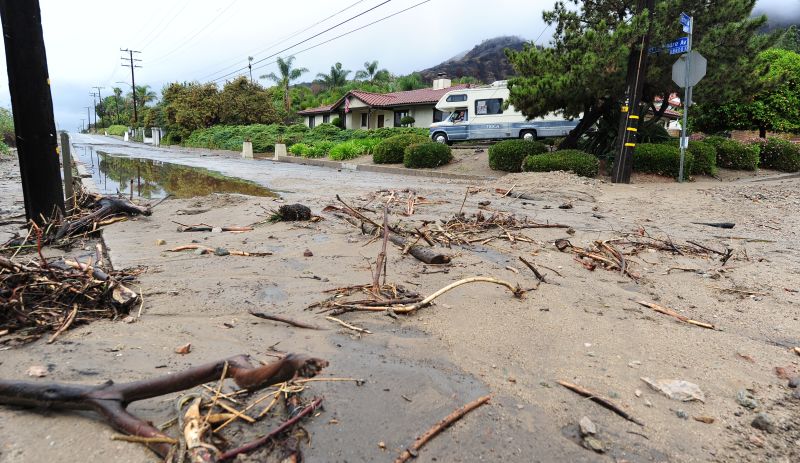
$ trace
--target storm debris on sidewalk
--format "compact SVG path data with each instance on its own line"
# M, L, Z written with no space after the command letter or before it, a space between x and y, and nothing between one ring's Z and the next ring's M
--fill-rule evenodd
M183 461L188 451L192 461L225 461L257 450L276 439L320 406L321 397L305 403L299 396L307 387L305 378L312 378L329 364L326 360L290 354L274 362L254 368L246 356L241 355L155 378L119 384L110 381L97 386L58 383L46 384L35 382L0 380L0 404L17 405L47 409L94 410L113 427L127 435L111 438L144 444L167 462ZM175 405L176 417L157 427L127 411L127 406L133 402L186 390L198 386L205 388L178 397ZM270 413L283 396L285 403L286 419L266 435L239 446L234 441L253 435L264 435L260 425L270 419ZM231 377L240 389L229 393L223 392L224 381ZM267 403L254 418L249 413L260 403ZM176 425L178 437L169 436L164 431ZM292 451L297 461L301 461L300 449L296 446ZM256 395L256 391L271 386L272 390ZM233 432L223 434L222 430L231 427ZM269 452L280 449L282 445L275 445ZM214 387L205 384L216 382ZM203 454L205 459L197 460ZM188 410L183 412L188 402Z
M213 254L217 256L226 256L228 255L250 257L260 257L273 255L271 252L250 252L238 250L230 250L222 247L215 248L198 244L190 244L179 246L165 250L168 252L179 252L189 250L195 250L199 255L208 254Z
M638 301L638 304L652 309L657 312L670 316L682 322L704 328L714 330L716 329L714 325L704 322L694 320L678 313L673 310L654 303L643 301Z
M609 240L603 241L596 241L591 244L589 248L583 248L575 246L568 240L564 239L557 239L555 245L559 251L566 252L573 252L576 256L575 260L589 270L593 270L599 265L607 270L614 271L618 271L636 281L640 279L640 276L630 271L629 261L624 257L623 253L611 244Z
M107 272L91 264L68 260L48 261L42 258L22 264L0 256L0 344L18 345L34 341L48 332L53 332L49 342L53 342L57 336L70 328L99 319L118 319L124 316L142 297L121 283L141 274L141 269Z
M269 220L273 222L286 221L306 221L311 220L312 216L311 209L305 205L299 204L293 204L289 205L281 205L276 212L275 210Z

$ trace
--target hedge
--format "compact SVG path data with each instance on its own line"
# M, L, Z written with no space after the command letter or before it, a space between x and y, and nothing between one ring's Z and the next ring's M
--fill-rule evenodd
M680 151L679 147L664 143L643 143L636 146L633 157L633 171L674 177L677 178L679 173L680 157ZM684 167L684 172L689 173L693 172L694 157L691 151L687 150L685 154Z
M408 133L406 134L396 135L385 139L376 146L373 152L373 162L377 164L383 164L400 163L404 162L405 148L412 144L423 143L429 141L429 137Z
M412 144L407 146L404 151L403 163L406 168L432 168L447 164L451 161L453 157L450 147L444 144L426 141L425 142Z
M122 125L112 125L105 129L109 135L118 136L124 136L128 129L126 126Z
M744 170L755 170L758 168L760 159L760 149L758 145L754 144L745 144L735 140L721 137L708 137L705 141L715 146L717 150L717 166L731 169Z
M540 154L548 152L547 146L540 142L517 139L513 140L507 140L499 142L490 147L488 155L489 161L489 165L492 170L498 170L508 172L520 172L522 169L522 165L527 156Z
M373 138L366 139L353 139L336 145L330 150L329 155L330 159L335 160L347 160L355 158L365 154L369 154L380 141L379 139Z
M577 150L561 150L542 154L530 155L524 159L523 170L529 172L567 171L571 171L578 175L588 177L594 177L598 174L599 166L599 161L594 155Z
M800 145L791 142L780 138L769 138L765 141L757 144L760 145L760 161L762 167L788 172L795 172L800 171Z

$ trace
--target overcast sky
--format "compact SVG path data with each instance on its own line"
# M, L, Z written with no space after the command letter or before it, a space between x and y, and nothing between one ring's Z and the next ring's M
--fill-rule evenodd
M552 8L554 0L432 0L415 7L421 0L306 0L284 1L243 0L140 0L133 2L114 0L40 0L56 119L60 129L75 130L86 116L86 106L92 106L91 86L101 86L103 96L109 95L114 85L129 91L130 69L121 67L120 48L140 49L141 69L136 69L136 84L148 84L159 94L164 84L175 81L208 81L246 66L248 55L263 62L254 65L254 77L275 71L273 54L304 40L309 40L279 55L297 54L296 65L310 69L302 80L311 80L319 72L326 72L336 60L355 72L368 60L377 60L392 73L404 74L434 65L474 46L482 40L502 35L516 35L545 44L551 36L541 18L542 10ZM759 9L776 10L775 15L800 15L800 0L759 0ZM308 51L302 50L409 7L408 11ZM6 72L0 72L0 106L10 107ZM310 37L373 7L370 11L315 38ZM1 62L5 67L5 57L0 48Z

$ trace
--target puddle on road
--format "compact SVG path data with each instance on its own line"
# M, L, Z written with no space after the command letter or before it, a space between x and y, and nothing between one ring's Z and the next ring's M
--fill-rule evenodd
M104 194L129 194L132 185L134 195L148 199L158 199L170 195L177 198L188 198L207 195L213 193L232 193L264 197L277 197L276 192L250 181L229 177L210 170L147 159L112 156L100 151L95 151L91 146L76 146L75 152L90 172L97 187Z

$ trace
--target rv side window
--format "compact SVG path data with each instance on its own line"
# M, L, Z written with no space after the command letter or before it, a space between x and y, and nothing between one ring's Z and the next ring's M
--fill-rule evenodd
M475 115L485 115L502 114L503 110L502 105L503 100L499 98L497 99L490 99L476 100L475 105Z
M465 94L456 94L452 95L449 95L446 100L448 102L462 102L467 100L467 95Z

